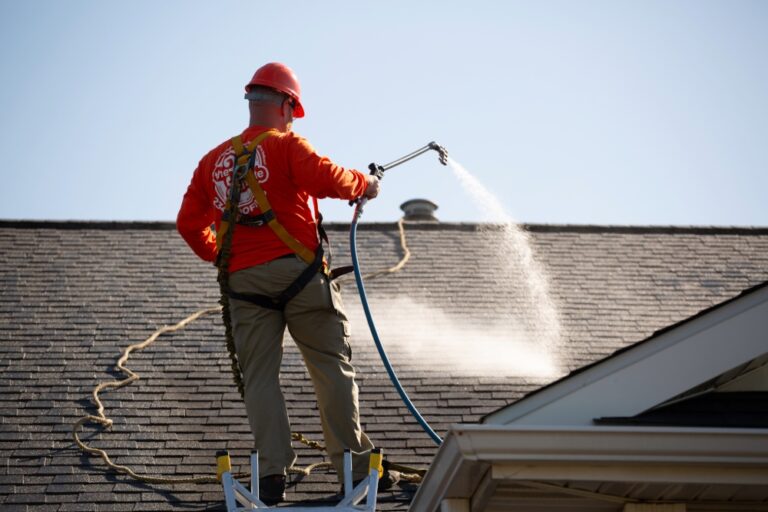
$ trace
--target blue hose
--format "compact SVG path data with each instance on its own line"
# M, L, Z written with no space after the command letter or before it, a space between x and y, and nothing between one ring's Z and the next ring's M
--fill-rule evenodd
M358 290L369 327L378 351L389 376L405 405L424 430L438 446L442 444L442 439L438 436L419 412L409 398L398 379L379 338L368 303L357 256L356 235L358 221L362 212L362 209L366 202L365 198L361 198L357 203L350 229L350 248L355 277Z

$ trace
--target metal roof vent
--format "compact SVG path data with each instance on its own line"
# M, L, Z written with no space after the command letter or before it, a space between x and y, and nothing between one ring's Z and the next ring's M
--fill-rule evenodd
M410 221L425 221L438 222L438 220L433 213L438 209L438 205L431 201L426 199L410 199L399 206L405 212L404 219Z

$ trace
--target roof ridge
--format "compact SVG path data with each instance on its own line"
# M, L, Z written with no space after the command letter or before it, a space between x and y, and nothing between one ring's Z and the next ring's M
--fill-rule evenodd
M569 233L608 233L631 234L682 234L715 235L723 234L734 235L768 235L768 226L712 226L638 225L555 224L521 223L520 226L531 232L546 233L550 232ZM73 230L81 229L104 230L175 230L175 221L64 220L4 219L0 219L0 229L50 229ZM503 224L484 222L430 222L406 221L407 228L429 231L473 231L483 228L499 227ZM360 229L376 231L397 229L397 221L391 222L373 222L360 224ZM346 222L333 221L324 223L325 229L333 231L346 231L350 225Z
M73 230L83 229L100 230L126 230L130 229L155 230L168 230L175 229L175 222L167 221L117 221L95 220L42 220L22 219L18 220L8 219L0 219L0 229L50 229Z

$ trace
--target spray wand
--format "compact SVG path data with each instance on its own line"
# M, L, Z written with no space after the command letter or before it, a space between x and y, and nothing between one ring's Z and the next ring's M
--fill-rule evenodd
M404 403L416 420L437 445L442 444L442 440L421 415L412 402L398 379L380 340L368 303L357 256L356 237L357 225L364 207L367 202L367 198L362 197L350 203L356 205L350 229L350 249L353 268L358 290L369 327L380 356L390 378ZM447 150L433 141L425 146L413 152L383 166L373 163L369 164L370 174L382 179L386 171L404 163L430 150L436 150L439 154L439 162L447 166Z
M369 164L370 175L376 175L379 179L383 178L384 172L392 168L402 164L430 150L436 150L439 154L439 160L443 165L447 165L448 152L445 148L432 141L423 147L415 151L396 160L382 166L373 163Z
M374 175L380 180L384 178L384 173L394 167L398 166L419 156L430 150L436 150L439 154L439 162L446 166L448 162L448 152L444 147L433 141L423 147L413 152L408 154L382 166L375 163L369 164L370 175ZM361 216L362 213L362 207L367 202L367 198L362 197L349 202L350 205L358 204ZM356 209L355 217L359 216Z

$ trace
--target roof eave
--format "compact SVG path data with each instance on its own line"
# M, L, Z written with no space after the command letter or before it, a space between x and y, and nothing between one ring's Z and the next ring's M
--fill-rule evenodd
M438 511L444 499L455 498L473 499L480 484L465 481L473 468L481 473L475 475L477 481L490 468L490 479L540 482L566 480L669 482L710 485L768 485L768 429L727 429L628 427L548 427L480 425L459 424L450 429L411 505L411 510L430 512Z

